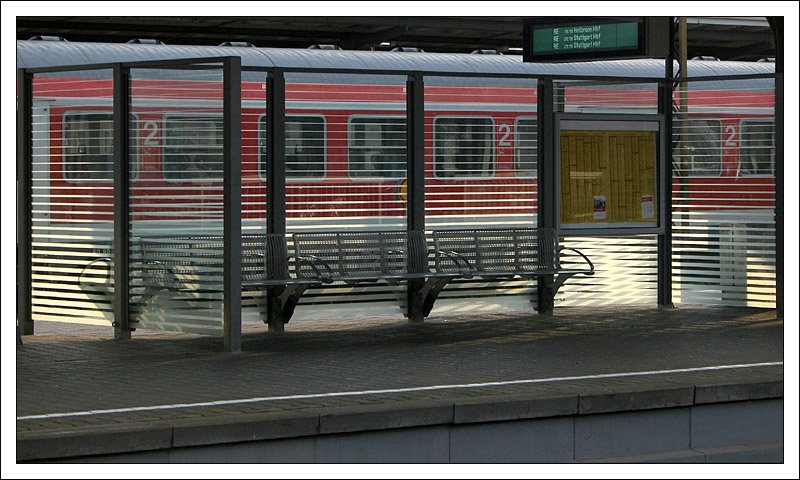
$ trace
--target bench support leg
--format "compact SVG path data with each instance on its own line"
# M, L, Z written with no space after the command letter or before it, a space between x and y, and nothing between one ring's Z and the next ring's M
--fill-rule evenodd
M424 298L421 293L425 287L425 281L420 279L408 281L406 299L406 309L405 313L411 323L418 323L424 321L423 306Z
M538 287L537 312L544 315L550 315L553 313L554 303L554 298L558 288L558 286L554 285L554 276L551 275L538 276Z
M412 280L408 282L407 315L410 322L421 322L429 315L436 300L439 294L446 285L452 278L432 278L425 280Z
M273 287L266 290L266 314L264 320L268 327L268 332L273 333L279 333L284 331L284 326L285 322L282 313L282 309L281 294L287 289L284 287Z
M561 273L554 275L547 275L539 276L538 293L538 305L537 310L539 314L552 315L554 307L554 298L560 288L568 279L577 274L577 273Z
M288 323L294 312L296 306L303 294L310 285L291 285L283 287L272 287L267 289L266 310L266 316L265 321L268 325L268 331L278 333L284 331L284 324Z

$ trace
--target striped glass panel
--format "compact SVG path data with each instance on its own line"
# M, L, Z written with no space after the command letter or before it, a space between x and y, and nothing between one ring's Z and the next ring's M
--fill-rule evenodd
M566 236L561 241L561 245L577 249L587 256L595 266L595 272L593 276L579 275L574 276L563 284L555 298L555 307L564 306L584 306L640 304L657 305L657 238L653 235L635 236L589 237ZM585 262L578 256L566 250L561 257L562 266L566 268L585 268Z
M223 147L222 76L219 70L161 70L135 69L131 72L131 109L138 119L138 136L141 140L140 173L130 183L130 319L133 327L140 329L222 334L223 242Z
M676 303L685 303L775 307L775 234L774 211L775 190L774 163L774 86L771 79L690 83L676 91L673 139L673 298Z
M484 80L479 86L469 80L426 77L425 100L425 197L426 227L431 230L451 228L533 226L536 220L536 80L522 81Z
M568 231L564 230L561 245L577 249L589 257L595 266L595 274L591 276L577 275L566 281L556 296L555 306L581 306L635 304L655 305L657 301L657 237L653 235L629 235L606 237L586 237L570 236ZM608 115L652 115L656 120L658 87L654 84L604 84L592 85L586 82L558 82L561 93L556 108L567 113L592 113ZM562 200L562 209L565 202L579 201L585 191L570 192L570 197ZM635 191L632 185L622 185L616 195L630 196L630 191ZM576 266L580 265L580 259L566 255L562 259L562 264L567 267L572 262L578 262ZM615 192L612 187L609 196Z
M285 95L286 195L286 230L289 235L299 232L345 230L350 232L406 229L406 77L378 76L364 81L351 75L287 74ZM247 120L242 134L243 180L243 232L252 235L265 234L267 123L263 101L245 102L242 114ZM402 298L403 286L391 286L381 283L358 286L335 284L309 289L303 296L291 322L300 321L318 314L321 307L327 316L352 315L352 302L374 304L399 315L402 311L398 299ZM264 319L263 292L245 291L243 295L243 322L257 322ZM257 246L251 241L247 247L257 256ZM293 262L289 272L295 275Z
M39 74L34 76L32 124L33 149L32 212L32 316L34 321L41 320L88 324L109 325L113 319L112 259L113 255L113 83L111 70L97 70L88 72ZM132 164L136 170L137 160L135 145L132 145Z
M368 84L354 83L354 78L346 75L288 75L286 79L286 215L288 232L331 229L366 230L404 229L406 225L405 179L406 175L406 98L404 77L385 77Z
M241 227L243 239L242 250L243 280L251 279L252 271L263 272L264 264L265 238L267 216L266 207L266 163L267 159L266 108L267 97L265 80L266 74L252 72L250 75L242 74L247 80L242 81L241 174ZM265 307L262 293L250 290L242 290L242 323L261 323Z
M431 230L531 227L537 223L536 150L537 130L537 80L483 79L479 82L469 79L438 77L425 77L425 199L426 229ZM468 281L454 280L440 294L431 315L444 315L475 309L530 308L535 291L533 281L499 280L481 282L473 280Z
M556 82L556 110L572 113L600 113L607 114L611 113L632 114L656 114L658 89L656 84L594 84L582 81Z

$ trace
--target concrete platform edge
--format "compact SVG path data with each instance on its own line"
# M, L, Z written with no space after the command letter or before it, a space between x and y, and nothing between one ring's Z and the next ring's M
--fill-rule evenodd
M510 421L670 408L719 403L783 398L783 380L763 382L720 385L699 385L664 389L541 398L497 397L456 401L403 401L358 407L321 408L307 413L289 412L285 415L266 414L238 415L198 418L187 421L165 422L49 432L17 432L17 462L56 461L79 457L151 451L192 446L204 446L264 440L299 438L311 436L408 428ZM708 453L701 461L725 461L725 451ZM776 446L769 446L766 456L775 457Z

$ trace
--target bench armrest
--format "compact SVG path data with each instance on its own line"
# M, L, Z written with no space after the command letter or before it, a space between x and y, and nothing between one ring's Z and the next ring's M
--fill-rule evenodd
M439 250L439 253L446 256L453 261L453 262L457 267L459 271L459 275L465 278L472 278L472 271L474 270L467 258L457 252L450 250L449 251L443 250Z
M576 253L582 257L588 264L590 269L586 274L589 275L594 275L594 266L588 257L578 250L574 248L566 247L559 247L559 257L561 251L565 250L569 250ZM560 260L558 266L560 269Z
M110 290L112 273L111 266L113 262L112 258L108 257L100 257L102 258L97 258L91 261L83 267L79 276L79 283L82 288L88 288L90 282L85 279L96 264L105 263L108 265L101 277L105 280L104 290Z
M298 262L307 264L313 271L318 280L323 283L328 284L333 283L333 272L329 264L320 258L313 255L309 255L305 256L301 256L297 257ZM319 264L324 269L327 276L322 273L318 267Z

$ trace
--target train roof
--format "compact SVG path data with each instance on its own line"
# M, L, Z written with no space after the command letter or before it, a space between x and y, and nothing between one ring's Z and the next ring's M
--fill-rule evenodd
M48 67L216 57L240 56L243 67L267 69L275 68L294 69L337 69L362 70L370 74L360 76L361 80L377 71L501 75L532 75L644 78L664 78L664 60L644 59L550 64L522 62L521 55L488 55L441 53L262 48L252 47L128 44L27 40L18 40L16 51L18 68ZM689 77L774 74L774 64L765 62L689 61L688 67ZM246 80L250 73L244 72L243 76Z

